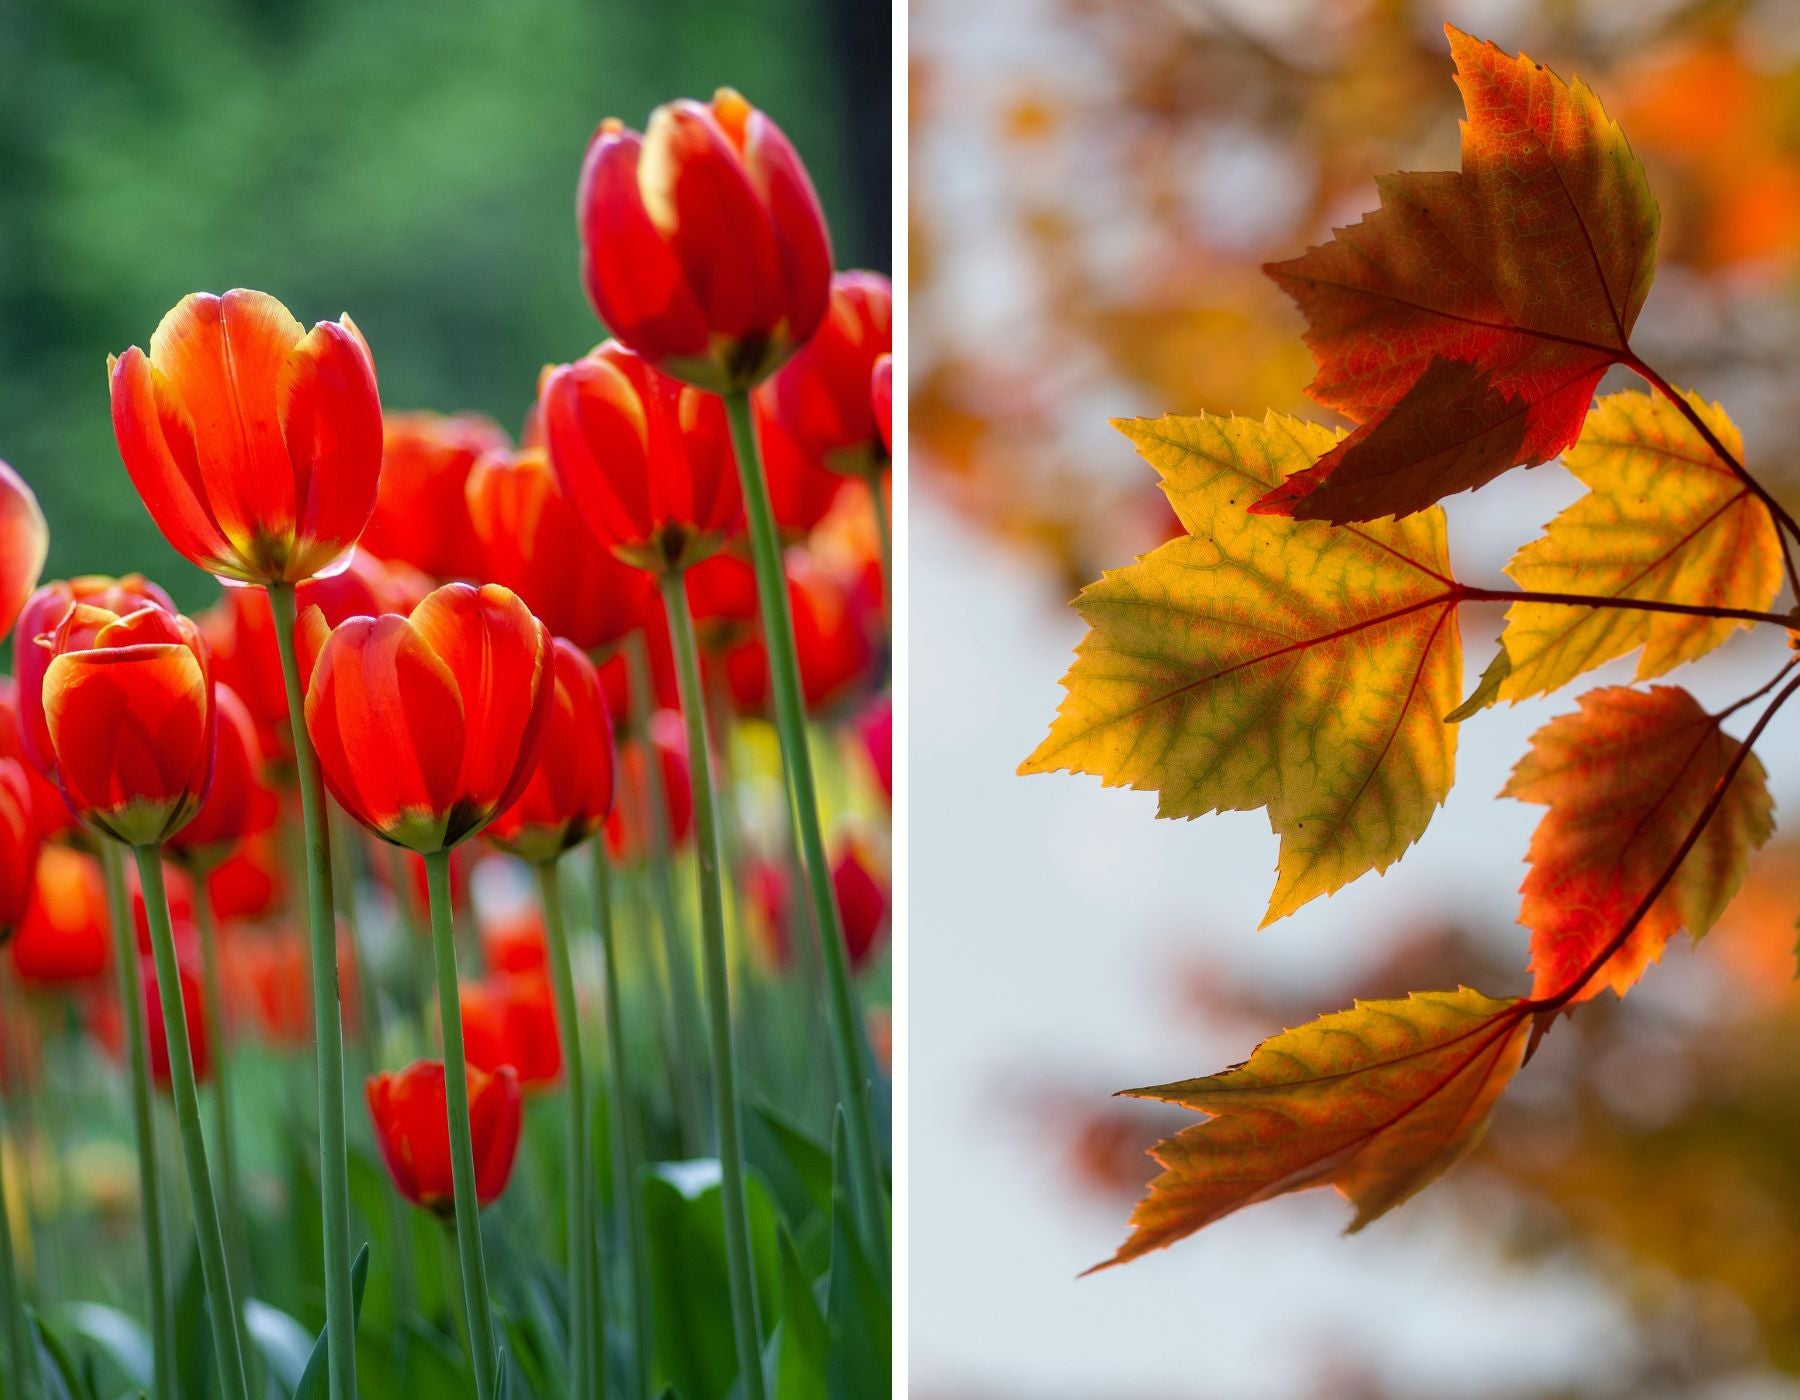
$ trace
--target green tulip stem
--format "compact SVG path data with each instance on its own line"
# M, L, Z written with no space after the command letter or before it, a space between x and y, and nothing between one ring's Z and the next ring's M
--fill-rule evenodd
M124 1035L129 1065L131 1104L145 1240L145 1264L153 1363L153 1400L175 1400L173 1320L168 1301L167 1245L163 1212L145 1022L145 1008L132 905L126 883L122 852L114 842L99 842Z
M170 1082L189 1191L221 1389L227 1400L248 1400L249 1390L241 1341L241 1315L235 1303L220 1214L207 1157L185 1005L163 874L160 844L133 848L147 913L168 1054Z
M876 1266L885 1271L888 1252L884 1189L868 1092L870 1066L824 842L780 544L755 435L749 392L737 391L724 396L742 488L768 658L769 677L792 818L799 837L825 983L831 1045L840 1100L846 1115L849 1164L862 1232Z
M693 794L702 936L703 985L709 1022L714 1114L721 1173L722 1205L731 1309L739 1367L739 1387L744 1400L764 1400L764 1386L740 1130L740 1118L725 935L716 810L712 788L712 766L697 649L683 573L673 570L661 576L660 583L676 661L681 704L686 726Z
M604 835L592 838L594 918L602 951L607 1049L607 1093L615 1199L624 1239L624 1259L632 1300L633 1352L631 1362L631 1400L647 1400L653 1345L653 1321L649 1274L644 1244L645 1226L636 1184L639 1148L629 1094L626 1064L624 1009L612 908L612 872Z
M595 1230L591 1211L592 1150L589 1140L589 1104L580 1038L579 1010L556 863L552 860L536 865L566 1084L567 1124L566 1128L568 1245L571 1361L574 1380L573 1400L597 1400L604 1392L604 1309L593 1264Z
M471 1128L469 1097L457 968L449 850L425 854L440 1016L443 1031L445 1083L453 1181L456 1232L471 1350L479 1400L493 1400L497 1373L496 1346L481 1235Z
M302 800L308 891L308 921L316 1056L329 1400L356 1400L355 1315L351 1277L343 1035L336 950L336 929L327 809L321 774L305 722L305 693L299 671L295 637L297 606L294 584L274 581L266 585L285 684L296 769Z

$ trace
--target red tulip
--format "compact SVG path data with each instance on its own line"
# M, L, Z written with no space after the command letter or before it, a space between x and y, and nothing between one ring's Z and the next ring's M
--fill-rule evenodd
M33 796L25 764L17 758L0 758L0 942L10 938L26 916L38 869L42 835L32 809Z
M610 712L621 730L643 709L679 709L678 686L666 614L653 593L651 600L655 605L647 609L640 625L648 656L649 678L631 672L629 651L622 647L617 648L598 662L599 674ZM697 566L694 575L702 572L723 555L717 555Z
M857 732L872 771L884 795L891 800L893 791L892 768L892 745L893 717L891 696L884 694L867 709L857 722Z
M378 1073L367 1079L366 1094L376 1137L394 1184L404 1198L448 1218L454 1213L454 1199L444 1067L441 1061L418 1061L399 1073ZM469 1071L469 1113L478 1200L484 1206L504 1192L516 1157L522 1121L520 1088L516 1074L508 1067L490 1075L472 1067Z
M552 638L514 593L496 585L449 584L428 595L409 616L354 617L331 632L319 651L307 692L306 719L326 784L344 808L383 839L424 854L443 850L476 833L520 795L535 766L554 692ZM308 628L323 627L316 614L308 613Z
M638 734L620 744L616 777L618 798L604 828L608 847L615 859L634 860L655 847L648 841L646 823L651 819L650 794L644 736ZM680 714L667 709L654 712L649 718L649 742L656 755L658 772L673 846L678 847L690 836L693 826L693 801L684 722Z
M468 512L479 547L479 578L513 589L554 636L567 638L583 650L613 645L634 629L654 601L654 587L647 575L620 562L607 550L597 547L588 529L562 491L542 447L489 453L478 462L467 478Z
M278 833L270 830L253 834L207 872L205 881L216 919L222 922L240 919L254 920L266 917L283 905L286 895L287 873L279 846Z
M886 924L889 911L889 890L872 869L858 845L852 841L842 849L832 868L832 880L842 921L845 944L852 968L860 971L872 957L879 935Z
M47 841L73 826L73 818L55 783L41 772L28 756L24 745L22 720L18 703L18 687L13 677L0 674L0 759L12 759L20 765L30 792L30 811L40 840Z
M585 841L602 827L613 804L615 757L613 727L595 666L566 639L554 642L554 699L547 718L540 754L518 799L496 817L486 833L501 848L531 862L553 862L561 853Z
M294 1050L312 1046L314 1034L311 1006L310 955L305 937L289 926L266 932L235 931L221 940L220 952L228 1006L244 1015L270 1044ZM337 963L346 1024L354 1026L359 970L353 939L340 921L337 931ZM221 925L221 934L232 928Z
M350 320L319 323L309 334L273 296L239 289L217 296L197 292L180 301L157 326L147 354L135 346L110 362L114 433L127 470L157 525L177 552L210 573L250 582L299 581L332 569L355 544L373 511L382 459L381 417L373 363L366 344Z
M772 416L766 401L767 385L755 395L753 403L757 435L773 518L787 540L801 540L829 514L849 479L826 467L819 456L799 443L780 420Z
M563 490L598 541L630 565L655 573L688 567L709 555L742 526L743 508L727 422L721 401L667 377L616 341L609 341L575 363L547 368L540 381L540 419L551 462Z
M547 935L540 907L534 900L521 902L505 916L486 915L479 924L485 967L496 973L548 975L548 956Z
M508 450L508 437L496 423L478 414L441 415L423 412L385 414L382 470L375 508L358 548L384 560L403 562L441 581L481 578L481 550L470 520L465 486L474 463L487 453Z
M215 708L204 646L192 621L150 604L122 617L106 608L83 604L70 611L47 643L55 655L43 677L43 707L60 783L71 810L87 824L124 843L139 846L161 843L192 818L204 799L211 780L215 742Z
M0 460L0 636L11 630L27 598L36 586L47 556L49 539L47 524L34 494L29 486L10 465Z
M812 335L825 311L832 259L823 215L803 165L776 124L732 90L720 89L710 106L686 99L656 108L642 136L611 119L601 125L587 153L576 200L584 285L600 318L619 339L669 374L715 393L746 389L763 380Z
M759 389L756 396L762 417L776 424L796 451L822 469L867 478L887 466L887 452L871 391L877 360L892 348L892 290L888 279L876 273L855 271L836 274L832 282L829 312L818 331L781 372Z
M140 979L142 988L149 1067L156 1087L167 1092L171 1085L169 1051L154 958L140 953ZM203 1009L200 979L184 958L178 964L179 993L184 1007L196 1079L204 1083L211 1069L210 1047ZM116 1057L124 1054L124 1031L120 1010L114 999L97 1000L89 1010L90 1024L98 1040Z
M543 975L505 974L461 985L460 1000L466 1059L473 1068L492 1073L509 1066L516 1071L521 1085L528 1089L555 1083L562 1073L562 1055L550 983Z
M214 698L218 719L212 786L195 817L171 837L167 846L172 858L193 869L210 870L230 854L245 838L274 824L279 800L261 776L262 754L257 729L248 709L229 686L215 683Z
M790 609L804 698L809 711L827 711L850 695L868 676L875 656L868 618L849 589L799 551L790 551L785 560ZM724 665L735 703L746 713L763 713L768 707L770 694L766 650L758 630L724 654Z
M9 948L15 972L23 983L53 985L87 982L99 977L110 964L110 917L100 863L92 856L64 846L51 845L43 849L29 906Z
M18 682L20 741L24 755L45 777L54 778L55 760L44 712L43 681L53 656L52 649L37 640L53 635L77 604L87 604L124 616L150 604L172 614L176 610L165 591L135 573L118 578L95 575L48 583L34 592L24 606L17 623L14 651Z
M779 970L787 967L791 954L791 935L792 881L786 864L754 855L745 862L742 877L749 924L753 934L753 945L761 951L769 967Z
M885 353L877 357L871 376L871 404L884 453L892 458L892 353Z

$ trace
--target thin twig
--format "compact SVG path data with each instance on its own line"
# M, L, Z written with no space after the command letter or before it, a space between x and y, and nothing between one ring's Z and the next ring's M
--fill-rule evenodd
M1636 610L1719 619L1733 619L1774 625L1790 630L1797 624L1793 615L1702 604L1687 604L1660 600L1631 598L1612 595L1595 595L1525 590L1486 588L1457 584L1454 591L1461 600L1535 603L1608 609Z
M1723 464L1764 504L1776 526L1789 583L1796 601L1800 604L1800 578L1788 536L1800 540L1800 524L1752 475L1734 453L1730 452L1688 399L1678 391L1659 373L1634 355L1622 363L1649 383L1681 412Z

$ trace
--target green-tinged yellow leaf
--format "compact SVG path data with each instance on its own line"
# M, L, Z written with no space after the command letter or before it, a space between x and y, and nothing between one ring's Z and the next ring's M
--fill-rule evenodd
M1782 584L1780 539L1766 509L1715 454L1675 404L1633 390L1602 398L1564 462L1590 491L1550 522L1545 536L1519 550L1506 571L1528 590L1760 610L1768 608ZM1585 672L1641 647L1637 678L1651 679L1716 648L1749 622L1631 610L1517 602L1509 609L1503 644L1514 665L1500 693L1514 701L1554 690ZM1722 408L1690 394L1687 400L1726 447L1742 459L1741 436Z
M1446 723L1459 724L1497 703L1501 696L1502 687L1512 671L1512 660L1503 644L1481 674L1476 687L1460 706L1445 717Z
M1520 999L1495 1000L1463 987L1456 991L1415 993L1403 1000L1362 1002L1262 1042L1247 1062L1217 1075L1125 1092L1197 1109L1211 1118L1159 1143L1151 1153L1164 1168L1131 1215L1132 1233L1107 1265L1120 1263L1174 1242L1241 1207L1310 1186L1333 1185L1357 1207L1352 1232L1405 1201L1447 1170L1480 1139L1491 1108L1523 1061L1532 1018Z
M1246 512L1248 504L1328 449L1338 437L1321 426L1271 413L1265 420L1205 417L1123 421L1117 424L1156 469L1187 534L1087 587L1075 604L1090 628L1064 681L1067 693L1048 736L1020 769L1023 774L1065 769L1160 795L1159 816L1191 818L1208 812L1266 807L1280 842L1278 877L1265 924L1373 869L1385 870L1418 839L1452 784L1456 735L1442 717L1457 704L1463 672L1442 509L1347 528Z

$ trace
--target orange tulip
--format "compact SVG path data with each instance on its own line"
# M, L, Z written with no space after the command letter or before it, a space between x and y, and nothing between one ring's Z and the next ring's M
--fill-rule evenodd
M852 271L837 274L832 281L829 312L816 334L777 375L759 389L756 398L760 417L775 424L797 452L822 469L866 478L885 469L888 454L872 391L876 362L892 348L892 288L887 278L874 272Z
M449 584L432 592L408 616L354 617L331 632L318 652L306 695L306 720L326 784L343 807L381 838L424 854L445 850L477 832L515 800L531 776L554 695L552 638L516 595L497 585ZM309 610L307 627L322 631L322 620Z
M481 578L481 551L470 520L465 486L474 463L487 453L508 450L507 434L491 420L478 414L441 415L427 412L389 413L384 416L384 451L376 505L358 548L384 560L403 562L440 581Z
M517 1074L521 1085L528 1089L556 1083L562 1072L562 1055L551 987L546 976L530 974L504 974L462 985L459 992L466 1060L473 1068L492 1073L510 1066Z
M646 574L623 564L607 550L595 547L594 539L559 485L542 447L487 453L467 476L467 509L479 550L478 577L514 590L552 634L587 650L616 643L635 628L654 601L654 587Z
M70 610L52 636L39 640L54 652L42 685L43 708L59 782L71 810L88 825L127 845L159 844L192 818L204 799L211 780L215 742L215 710L205 648L191 620L149 604L122 617L108 609L83 603Z
M831 267L829 240L822 212L802 162L775 123L731 89L720 89L710 105L683 99L655 109L642 136L611 119L601 125L587 153L576 200L584 285L599 316L615 336L669 374L715 393L746 389L763 380L812 335L825 311Z
M374 367L366 343L347 316L340 322L320 322L309 334L277 298L240 288L219 296L195 292L178 303L156 327L148 354L134 346L109 362L114 432L126 468L158 527L178 553L209 573L250 582L299 581L337 566L361 534L374 507L382 456L381 419Z
M518 799L495 818L486 833L502 849L534 863L552 862L565 851L586 840L602 827L613 804L615 759L613 727L595 666L566 639L554 642L554 699L549 712L541 752Z
M685 568L708 556L743 525L743 507L723 403L664 375L616 341L609 341L575 363L547 368L540 381L539 404L541 427L557 479L595 537L629 565L655 573Z
M215 683L214 698L218 721L212 786L195 817L171 837L168 846L171 857L191 869L211 871L247 837L274 825L279 801L261 776L262 752L256 726L246 706L228 686Z
M27 985L58 985L87 982L98 978L110 964L110 922L103 877L96 858L65 846L50 845L43 849L28 909L11 944L10 953L16 975Z
M39 862L42 835L32 809L33 796L25 764L17 758L0 758L0 941L9 940L25 918L32 894Z
M419 1060L400 1073L377 1073L367 1080L366 1095L377 1141L396 1188L405 1199L447 1218L453 1214L454 1200L444 1068L442 1062ZM472 1067L469 1072L469 1110L478 1202L486 1206L505 1190L516 1156L522 1121L520 1086L515 1072L506 1067L490 1075Z
M49 539L47 524L34 494L29 486L10 465L0 460L0 636L11 630L27 598L36 586L47 556Z
M51 648L38 644L38 639L53 634L77 604L88 604L123 616L149 604L172 614L176 610L166 592L137 573L118 578L93 575L45 584L30 596L18 618L14 647L21 746L25 757L47 778L55 778L55 759L44 714L43 681L53 656Z

